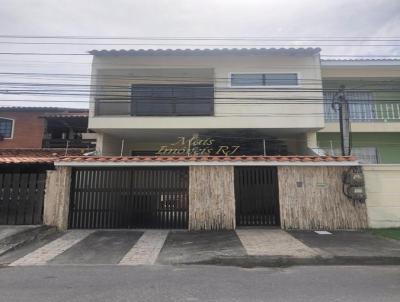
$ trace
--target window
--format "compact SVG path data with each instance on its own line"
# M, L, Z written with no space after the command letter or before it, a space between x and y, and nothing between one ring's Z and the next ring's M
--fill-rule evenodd
M231 86L237 87L244 86L298 86L298 77L296 73L252 73L254 74L248 73L231 73Z
M138 116L180 116L213 115L214 95L214 89L213 85L206 84L192 85L185 85L132 85L132 105L131 114Z
M11 138L12 136L13 120L4 118L0 118L0 137L3 138Z

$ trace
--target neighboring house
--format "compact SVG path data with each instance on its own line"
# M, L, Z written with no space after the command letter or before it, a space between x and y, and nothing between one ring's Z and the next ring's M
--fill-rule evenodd
M180 155L184 154L241 155L340 155L340 141L338 115L331 107L332 97L342 84L346 85L346 95L350 102L352 129L353 154L359 157L362 162L400 163L400 108L398 87L400 83L399 60L339 60L321 61L318 48L299 49L223 49L201 50L127 50L93 51L92 84L96 88L92 93L90 110L89 127L99 134L97 149L101 155ZM204 142L209 137L214 148L196 148L192 142ZM218 146L229 146L223 153Z
M49 107L0 107L0 149L12 149L71 148L81 148L88 149L93 148L94 136L87 140L86 137L94 134L87 134L88 112L84 109L73 109Z
M340 139L338 119L338 113L333 110L331 106L332 97L341 84L346 86L346 97L350 104L350 111L353 151L355 155L365 162L374 163L400 163L400 60L381 60L365 59L363 60L326 60L321 62L322 77L326 100L325 113L325 127L318 132L318 145L330 153L337 154L340 148Z

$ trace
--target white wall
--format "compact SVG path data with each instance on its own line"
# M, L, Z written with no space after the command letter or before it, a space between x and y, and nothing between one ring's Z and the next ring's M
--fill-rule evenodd
M99 155L105 156L120 155L121 153L122 143L122 139L117 137L113 136L103 133L99 133L97 137L96 146L96 151L97 151ZM123 155L128 155L124 153L123 151Z
M369 226L373 228L400 227L400 165L365 165L363 168L366 182L367 200L367 206L369 221Z
M215 78L214 85L216 89L230 90L227 92L218 90L215 94L216 102L214 110L216 115L208 117L131 117L127 116L109 117L94 117L93 97L91 101L89 128L96 130L107 129L153 129L164 128L177 129L260 128L300 128L315 129L324 127L323 104L300 104L305 102L300 100L298 104L286 104L288 100L279 100L279 98L291 98L298 99L311 98L322 99L322 91L298 92L240 92L240 89L229 87L230 72L298 73L300 85L297 89L310 88L321 89L321 81L319 55L302 56L264 55L248 55L244 56L224 55L212 55L210 56L167 56L95 57L93 62L92 83L99 84L96 74L106 74L112 72L116 72L116 68L122 71L148 68L185 68L194 70L201 68L213 69ZM127 91L123 93L129 95L129 88L134 79L126 78L118 81L102 80L100 84L127 86ZM264 101L237 99L238 98L261 98L272 98L271 102L276 104L259 104ZM220 104L226 101L230 104ZM148 79L145 83L149 83Z

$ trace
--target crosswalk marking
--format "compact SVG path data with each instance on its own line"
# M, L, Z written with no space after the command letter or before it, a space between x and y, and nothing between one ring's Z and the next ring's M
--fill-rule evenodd
M160 252L168 235L168 231L162 230L148 230L144 232L144 233L135 245L131 249L122 259L119 263L119 265L150 265L155 263Z
M26 255L10 264L10 266L23 266L44 265L50 260L54 258L62 253L94 232L93 230L74 230L70 231L61 237Z

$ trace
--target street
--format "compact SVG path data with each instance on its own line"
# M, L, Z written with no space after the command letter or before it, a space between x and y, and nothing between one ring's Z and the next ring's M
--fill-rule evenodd
M0 270L0 302L49 301L153 301L259 301L364 301L400 301L400 268L395 266L323 266L245 269L234 267L202 266L117 266L47 266L25 267L5 267Z

